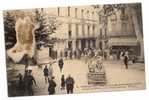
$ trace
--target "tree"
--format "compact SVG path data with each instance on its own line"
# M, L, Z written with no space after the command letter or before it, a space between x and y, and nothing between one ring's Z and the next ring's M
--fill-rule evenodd
M58 28L60 24L57 20L56 17L47 15L44 11L44 9L36 9L35 12L35 18L37 25L37 29L36 27L35 34L36 46L34 58L36 61L37 63L38 61L37 62L38 56L38 50L42 49L40 48L42 47L46 47L53 48L54 43L58 40L53 38L50 35L54 34Z
M55 17L50 17L45 14L44 13L43 9L36 9L35 14L36 12L36 20L38 24L39 27L35 30L35 34L36 44L37 49L40 49L41 46L45 46L49 44L49 43L53 43L51 38L50 37L51 34L55 33L57 25L57 21Z
M4 16L4 27L5 37L5 41L6 49L9 49L13 47L16 43L16 35L15 26L15 22L16 22L13 16L8 12L6 12Z

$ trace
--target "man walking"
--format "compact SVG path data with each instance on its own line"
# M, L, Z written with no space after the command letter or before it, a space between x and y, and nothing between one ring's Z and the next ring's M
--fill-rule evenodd
M49 95L51 95L55 94L55 90L56 84L54 80L53 81L54 77L50 78L52 77L49 77L49 85L48 89Z
M44 73L45 79L45 83L47 83L49 74L49 69L47 67L47 65L46 65L43 71Z
M33 90L33 86L32 88L34 82L35 86L37 86L35 79L33 76L32 74L31 76L31 72L28 72L28 75L26 77L27 84L27 88L29 95L34 95Z
M73 93L74 83L75 83L73 78L69 75L66 79L66 84L67 94L71 93L72 94Z
M58 62L59 67L61 72L62 72L63 67L64 63L62 58L60 58Z
M124 59L125 68L128 69L128 55L127 57L125 54Z
M61 90L64 90L65 88L65 78L64 73L61 78Z

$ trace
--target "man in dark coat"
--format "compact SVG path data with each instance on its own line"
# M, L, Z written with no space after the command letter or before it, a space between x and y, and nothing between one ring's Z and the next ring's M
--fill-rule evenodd
M47 67L47 65L46 65L43 71L44 72L45 80L46 84L48 79L49 73L49 69Z
M66 84L67 94L72 93L73 93L74 83L75 83L73 78L69 75L66 79Z
M35 79L33 76L32 74L31 76L31 72L28 72L28 75L26 76L27 90L29 94L30 95L34 95L33 89L34 88L32 87L34 82L35 86L37 86Z
M62 57L61 60L60 58L58 62L60 70L62 73L62 69L64 64Z
M61 90L64 90L65 88L65 77L66 76L62 75L61 80Z
M127 70L128 68L128 56L125 55L124 58L124 63Z
M56 84L54 80L53 81L54 77L51 78L49 78L49 85L48 89L49 95L51 95L55 94L55 90Z

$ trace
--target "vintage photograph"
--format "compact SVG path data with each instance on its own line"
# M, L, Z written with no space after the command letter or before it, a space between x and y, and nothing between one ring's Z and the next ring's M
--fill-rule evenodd
M8 97L29 96L49 95L83 93L111 91L141 90L146 88L145 79L145 70L144 49L143 34L142 11L141 3L127 3L123 4L113 4L97 5L75 6L41 8L25 9L4 10L3 13L6 56L6 69L7 75Z

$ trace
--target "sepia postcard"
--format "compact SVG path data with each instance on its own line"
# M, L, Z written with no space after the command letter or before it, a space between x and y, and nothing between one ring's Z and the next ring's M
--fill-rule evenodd
M27 9L5 10L3 11L4 27L6 58L7 83L8 89L8 97L29 96L49 95L83 93L111 91L141 90L146 88L145 79L144 45L143 38L142 8L140 3L123 3L121 4L112 4L75 6L40 8Z

